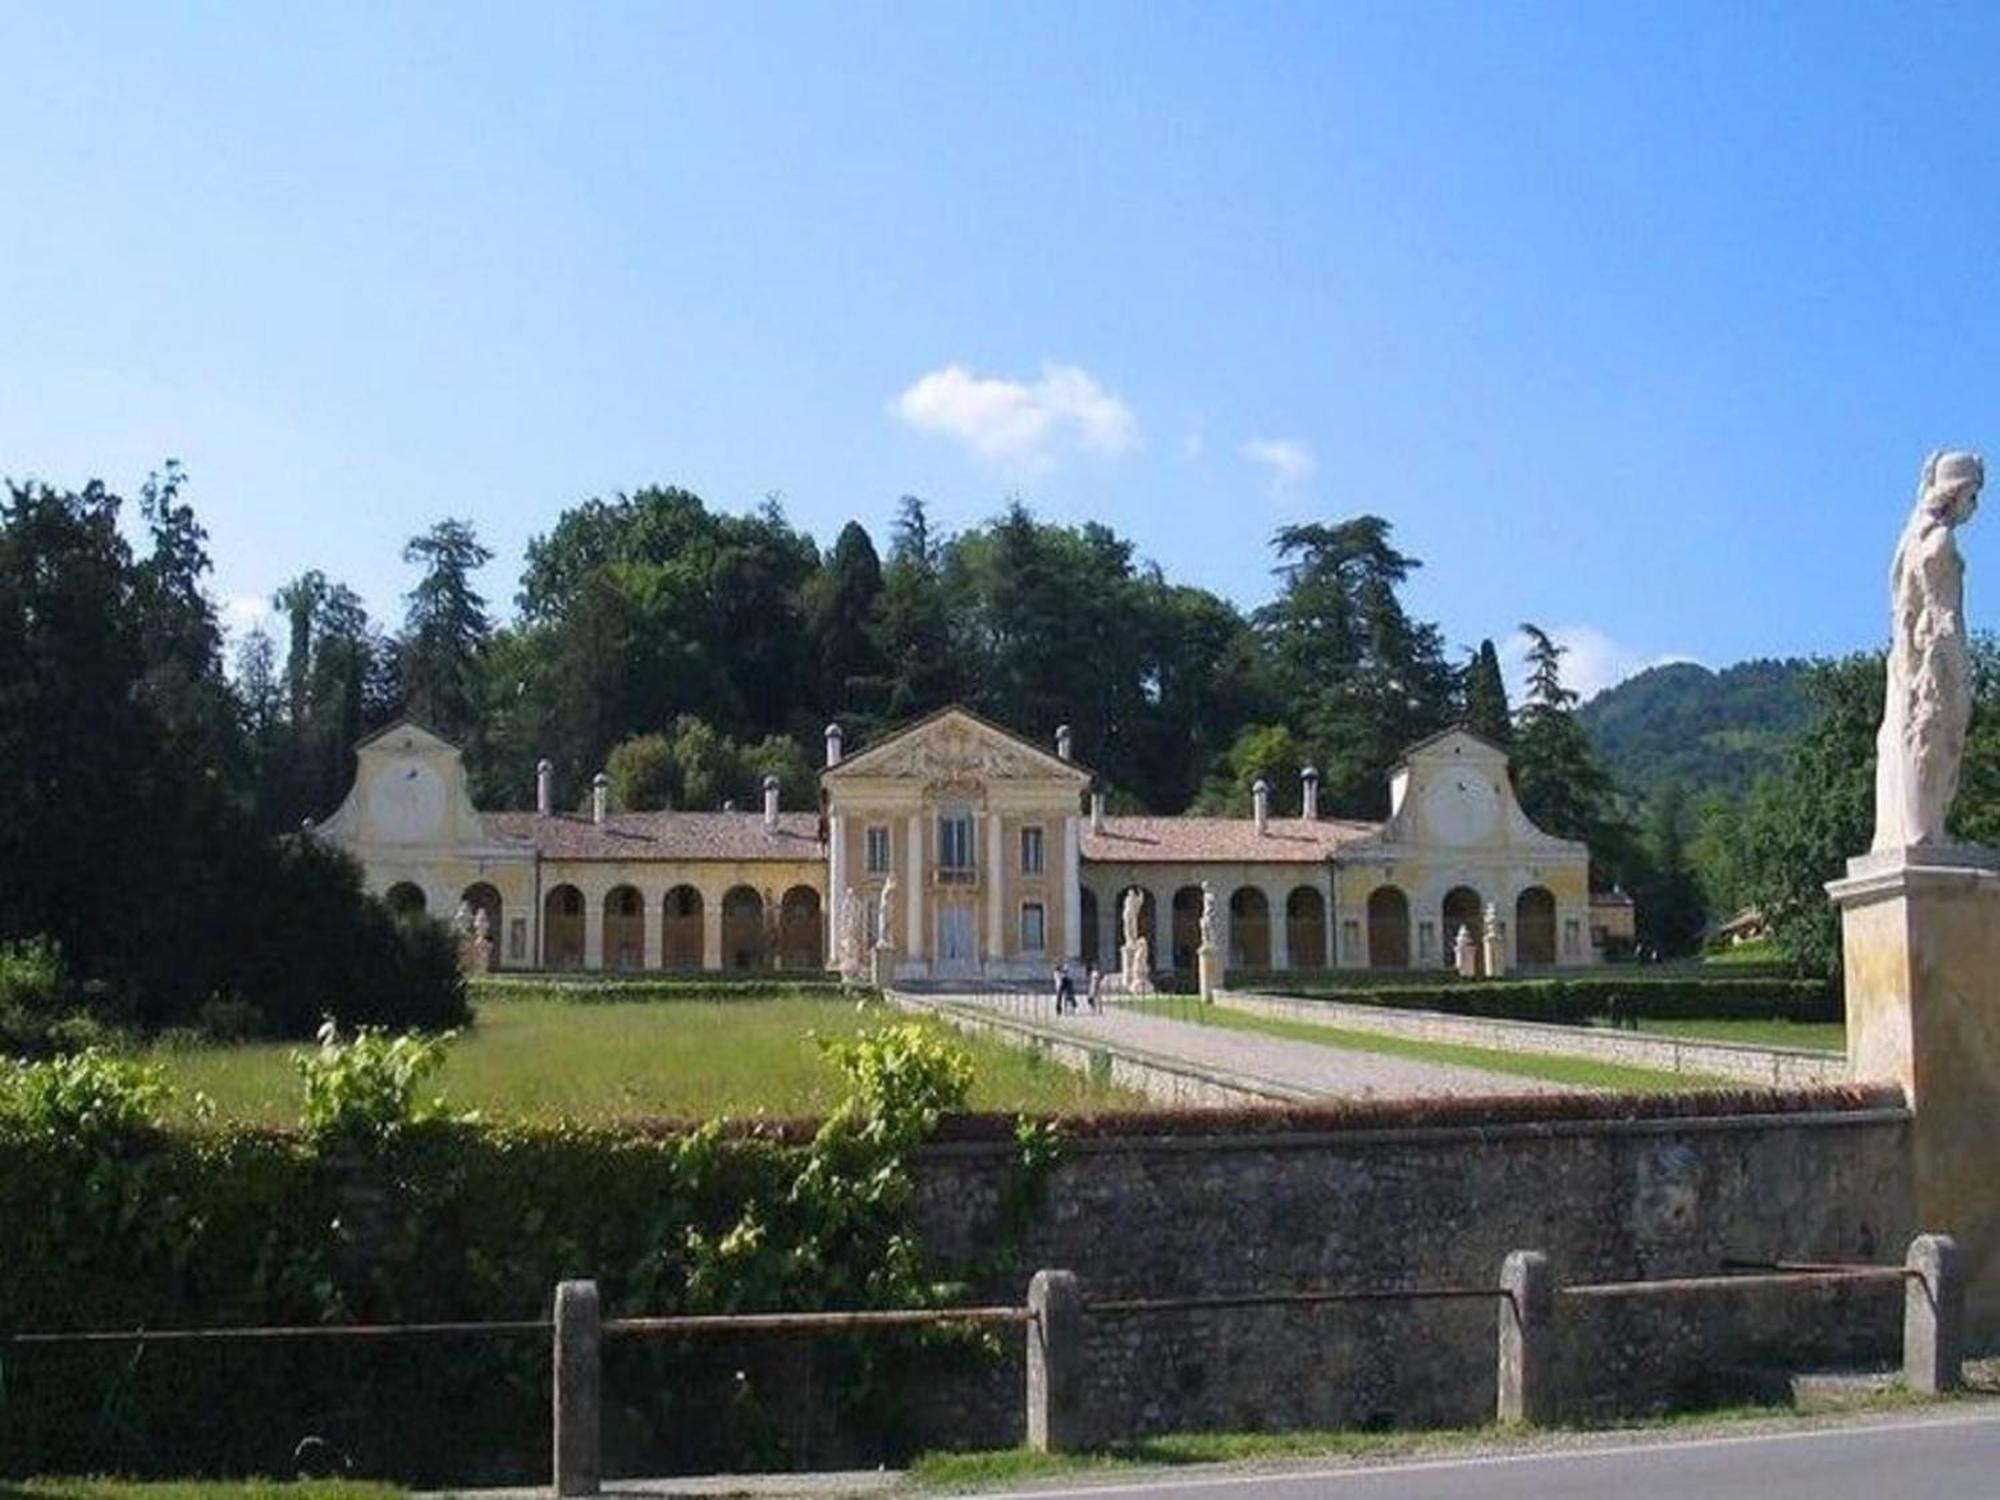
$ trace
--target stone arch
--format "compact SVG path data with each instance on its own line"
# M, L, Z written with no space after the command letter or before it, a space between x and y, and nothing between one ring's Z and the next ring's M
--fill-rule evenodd
M1325 898L1315 886L1301 885L1293 888L1286 901L1287 950L1291 969L1313 970L1327 967L1326 941Z
M680 884L666 892L662 910L662 959L664 967L671 969L700 969L704 962L704 902L701 892L691 885Z
M1523 890L1517 898L1515 906L1516 962L1523 966L1553 966L1557 960L1557 919L1555 897L1544 887L1535 884Z
M722 899L722 927L723 967L734 970L766 968L769 962L769 946L762 895L749 885L739 885L729 889Z
M1271 961L1269 902L1262 890L1252 885L1236 888L1229 899L1228 966L1232 969L1269 970Z
M1086 885L1080 887L1079 908L1081 928L1079 948L1079 956L1086 966L1104 967L1100 952L1101 938L1099 902L1095 890Z
M1484 974L1483 945L1485 903L1477 889L1460 884L1448 890L1442 900L1439 942L1442 961L1448 966L1453 965L1459 931L1463 926L1469 933L1472 940L1477 971Z
M826 941L823 929L821 899L818 890L802 884L789 888L781 899L779 911L778 967L790 970L819 968L823 966Z
M572 884L560 884L549 890L544 899L543 944L545 967L552 969L574 969L583 966L585 943L585 903L581 891Z
M1173 895L1171 921L1171 961L1174 972L1191 974L1195 971L1200 940L1200 920L1203 894L1199 885L1180 886Z
M618 970L636 970L644 967L645 901L639 890L630 884L620 884L607 892L603 899L603 967Z
M428 904L425 893L421 887L410 881L398 881L387 888L382 898L390 910L398 919L410 920L427 914Z
M1372 891L1367 901L1368 957L1369 967L1404 969L1410 966L1410 918L1408 898L1398 886L1385 884Z

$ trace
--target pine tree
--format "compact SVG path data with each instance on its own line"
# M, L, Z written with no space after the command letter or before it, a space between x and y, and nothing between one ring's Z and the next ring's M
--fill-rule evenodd
M818 574L813 579L807 615L810 640L817 652L819 704L825 715L837 717L880 682L883 657L869 628L883 584L882 568L872 540L861 524L851 521L844 526Z
M1578 695L1562 682L1561 661L1566 649L1532 623L1520 627L1528 639L1529 682L1527 700L1517 713L1511 762L1517 796L1524 810L1537 826L1555 836L1589 842L1595 851L1617 841L1609 836L1612 785L1575 710Z
M477 673L479 658L493 631L484 597L472 586L471 577L494 555L479 542L469 523L447 518L404 545L403 561L424 567L423 575L407 597L408 609L401 646L401 675L406 711L451 741L462 742L476 729Z

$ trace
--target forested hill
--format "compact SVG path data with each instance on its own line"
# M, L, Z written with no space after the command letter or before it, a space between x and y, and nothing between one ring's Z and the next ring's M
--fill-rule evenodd
M1669 782L1679 780L1692 796L1713 790L1740 796L1763 771L1779 769L1787 743L1806 726L1810 711L1805 685L1806 663L1798 660L1751 660L1717 671L1689 662L1649 668L1593 698L1579 713L1615 781L1627 793L1648 801Z

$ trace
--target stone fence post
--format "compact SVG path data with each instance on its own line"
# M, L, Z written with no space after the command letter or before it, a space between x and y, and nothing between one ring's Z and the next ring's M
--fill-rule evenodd
M1552 1416L1550 1327L1554 1301L1553 1279L1547 1257L1538 1251L1516 1250L1505 1257L1499 1282L1504 1293L1498 1305L1497 1418L1502 1425L1542 1425Z
M594 1281L563 1281L555 1289L553 1317L553 1491L557 1497L597 1495L601 1478L601 1324L598 1288Z
M1935 1395L1959 1387L1962 1382L1962 1356L1965 1310L1965 1283L1959 1246L1949 1235L1925 1234L1913 1239L1906 1258L1907 1271L1904 1328L1904 1375L1907 1388L1922 1395Z
M1027 1446L1033 1451L1058 1453L1072 1451L1080 1444L1083 1399L1081 1375L1083 1322L1082 1300L1077 1276L1067 1270L1037 1270L1029 1285L1027 1305L1026 1414Z

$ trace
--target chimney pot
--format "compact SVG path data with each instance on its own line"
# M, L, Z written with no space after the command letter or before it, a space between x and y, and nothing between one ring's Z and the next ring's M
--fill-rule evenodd
M553 792L552 788L553 764L551 760L543 757L538 763L536 770L536 810L539 815L545 817L551 815L553 808Z
M592 784L592 819L594 824L601 826L606 820L608 811L609 779L605 772L601 771L594 776Z
M1302 772L1302 817L1309 821L1318 820L1318 796L1319 774L1316 768L1309 765Z
M764 823L767 831L776 832L779 821L780 780L774 775L767 775L763 782L764 810Z
M1056 753L1061 760L1067 762L1072 759L1072 736L1071 727L1066 723L1058 726L1055 733Z
M1267 832L1269 815L1269 785L1262 777L1253 782L1252 788L1254 819L1257 834L1262 835Z
M842 757L843 732L838 722L828 723L824 732L825 738L825 765L830 768L839 765Z

